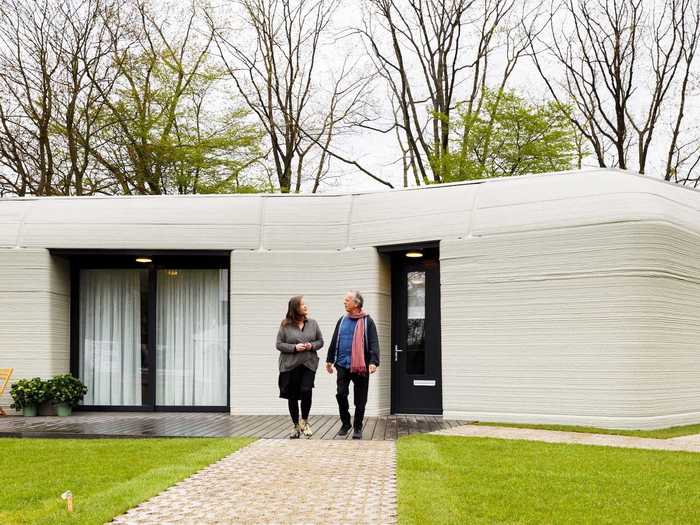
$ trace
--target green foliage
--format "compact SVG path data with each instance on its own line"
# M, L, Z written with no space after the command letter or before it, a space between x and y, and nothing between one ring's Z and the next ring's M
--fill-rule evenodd
M251 438L77 439L25 439L2 438L4 484L0 496L0 524L94 524L111 522L112 518L251 442ZM58 496L69 489L74 495L74 513L66 513L66 504Z
M397 443L398 513L400 523L491 524L683 524L700 522L700 513L697 502L700 497L700 453L677 452L460 437L419 435L401 438Z
M10 407L20 410L28 406L36 406L46 401L51 401L56 404L64 403L73 406L77 406L87 392L87 387L78 379L69 374L65 374L56 376L46 381L38 377L30 379L21 379L15 382L9 390L14 402Z
M48 395L46 382L38 377L30 379L20 379L13 384L10 390L10 394L14 401L11 405L11 408L20 410L28 406L37 406L46 400Z
M69 374L62 374L54 377L46 382L47 398L55 404L66 404L72 407L77 406L87 392L87 387L78 379Z
M122 170L122 191L130 193L237 193L240 187L262 189L255 181L243 180L242 174L264 155L261 146L263 134L259 127L251 122L248 111L225 103L226 95L218 91L220 83L226 77L225 72L194 53L174 56L161 41L162 49L155 53L150 49L123 54L117 64L123 80L114 90L107 108L102 108L99 120L105 143L114 144L109 164Z
M448 153L440 158L442 172L446 182L565 170L574 168L578 153L575 130L567 117L572 108L553 102L533 105L512 91L502 91L486 90L481 110L469 112L463 107L458 108L459 119L456 124L455 138Z

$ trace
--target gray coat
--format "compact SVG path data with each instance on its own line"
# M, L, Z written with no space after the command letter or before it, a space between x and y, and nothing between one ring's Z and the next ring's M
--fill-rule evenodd
M317 369L319 361L317 351L323 347L324 343L320 329L317 323L314 319L307 319L302 330L295 324L289 324L285 326L280 326L277 336L276 347L280 351L279 362L279 372L285 372L291 370L302 364L313 371ZM298 353L295 348L296 343L310 342L313 348Z

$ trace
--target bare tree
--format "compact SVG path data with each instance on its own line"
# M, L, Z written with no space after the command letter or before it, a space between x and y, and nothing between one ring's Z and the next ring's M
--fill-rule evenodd
M680 184L697 188L700 183L700 137L696 136L684 143L676 143L676 147L669 159L670 163L670 170L667 175L666 179Z
M0 41L4 44L0 57L0 162L6 168L0 176L6 191L19 195L88 194L101 191L108 183L89 153L100 115L101 103L96 87L98 83L106 93L115 79L108 76L107 55L108 35L104 25L105 18L114 7L110 0L68 0L57 2L46 0L31 6L21 2L7 1L1 3Z
M0 9L0 194L34 195L248 191L270 187L247 176L247 170L260 160L260 131L248 121L248 111L231 103L220 104L221 94L216 89L228 75L209 51L214 37L198 0L193 0L173 14L170 9L155 10L148 0L125 4L112 0L38 0L28 3L17 0L1 0Z
M104 107L100 117L99 143L88 150L98 164L110 174L118 192L129 194L196 193L204 191L237 191L241 186L240 173L258 159L259 134L255 128L245 123L245 112L219 104L216 113L207 104L218 95L214 87L222 79L224 72L212 60L210 50L214 37L202 7L196 1L181 7L176 12L162 11L157 13L148 1L140 0L127 9L123 7L114 13L106 25L109 31L109 56L116 78L114 85L105 90L104 83L92 77L93 84ZM87 144L88 136L83 136L83 143Z
M300 191L305 173L313 173L313 191L317 190L331 158L354 166L380 183L391 185L333 148L334 138L350 129L357 121L366 119L370 77L353 66L354 62L348 58L335 74L321 70L318 63L323 38L330 34L330 22L340 0L239 0L233 4L242 9L244 24L252 36L252 43L242 41L238 33L233 39L230 32L219 26L217 42L221 56L238 91L265 129L279 189L283 192Z
M51 125L55 110L56 75L61 65L56 49L61 47L66 23L59 15L59 10L48 0L32 7L18 0L6 0L0 6L0 48L0 157L0 161L7 171L0 175L3 185L9 186L10 191L19 195L29 194L48 195L55 193L55 179L62 166L58 166L51 135Z
M672 127L671 138L665 169L665 180L678 180L679 172L685 169L686 173L684 179L685 183L692 178L700 162L700 137L692 138L685 143L679 143L685 114L686 103L692 77L693 67L700 37L700 3L690 5L688 10L684 14L681 33L686 40L683 47L681 61L682 75L679 98L675 121ZM700 75L696 74L699 85L700 83ZM698 179L694 183L696 187ZM686 134L690 133L686 129Z
M111 155L98 153L97 159L119 178L123 191L128 192L159 194L165 192L166 170L170 164L162 157L167 154L175 133L177 113L205 58L213 37L210 33L198 47L192 41L196 10L191 8L185 21L183 35L179 38L169 35L163 21L156 19L147 2L139 1L135 6L135 21L125 23L122 34L111 28L111 56L120 81L113 93L100 90L101 97L109 112L110 127L108 131L113 146Z
M81 195L101 192L111 186L111 180L99 167L90 152L98 132L104 106L104 100L100 93L110 93L117 78L108 63L109 56L110 34L106 27L111 17L110 13L116 6L108 0L85 0L74 6L68 3L59 6L61 17L66 21L63 45L56 50L62 64L59 74L55 80L59 93L55 100L57 110L54 116L54 124L61 153L68 157L68 167L61 181L61 193Z
M449 147L454 135L452 112L458 104L463 104L469 112L478 112L487 80L492 73L490 59L499 45L506 45L506 60L502 70L500 84L504 87L516 64L526 49L526 40L511 26L506 25L516 6L515 0L488 0L481 2L470 0L409 0L405 2L390 0L367 0L369 14L359 31L363 36L380 74L387 84L391 96L396 101L397 117L387 131L400 128L399 142L404 143L410 153L406 166L414 167L419 176L416 180L424 184L444 181L448 173Z
M646 172L651 145L656 135L663 111L667 108L676 92L681 100L675 142L680 131L687 81L678 84L679 71L689 72L694 58L699 28L695 0L666 0L659 6L655 4L650 7L641 0L568 0L563 3L552 3L549 37L532 39L532 58L551 95L562 104L574 103L576 110L571 117L573 123L591 146L600 167L611 165L626 169L633 164L640 173ZM666 178L671 175L668 160ZM543 47L536 50L534 41ZM559 67L551 68L548 61Z

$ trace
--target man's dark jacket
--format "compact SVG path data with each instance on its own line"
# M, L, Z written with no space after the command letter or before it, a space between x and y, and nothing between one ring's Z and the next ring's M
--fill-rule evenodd
M368 367L371 363L378 367L380 363L379 352L379 343L376 325L373 319L368 315L366 318L365 342L364 343L365 362ZM339 329L341 322L345 316L343 316L337 321L333 335L328 348L326 362L331 363L335 363L339 336ZM361 318L358 322L362 320Z

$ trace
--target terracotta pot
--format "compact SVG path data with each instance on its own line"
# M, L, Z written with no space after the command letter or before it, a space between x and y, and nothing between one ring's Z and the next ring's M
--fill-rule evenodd
M38 407L38 415L43 416L52 416L56 415L56 411L55 407L51 401L43 401Z

